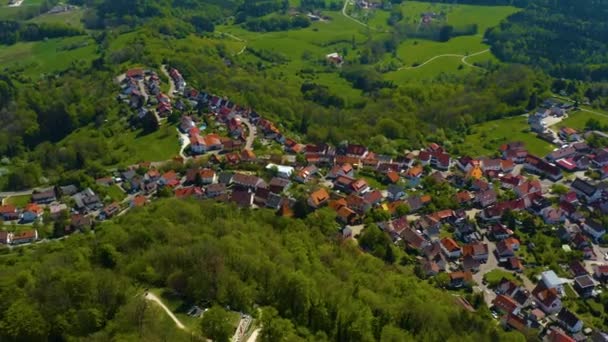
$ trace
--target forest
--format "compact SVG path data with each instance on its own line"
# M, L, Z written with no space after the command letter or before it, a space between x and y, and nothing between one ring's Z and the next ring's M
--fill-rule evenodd
M505 61L539 66L547 72L557 77L571 78L584 80L603 81L608 80L608 24L605 19L608 15L608 8L604 3L591 0L572 0L556 1L542 0L532 2L522 11L511 16L498 27L492 28L486 33L486 37L489 41L496 56Z
M262 341L523 341L524 336L517 333L505 333L491 321L482 301L466 295L480 310L471 314L456 303L453 296L416 277L407 259L395 249L395 263L388 263L361 251L353 242L339 240L332 211L321 210L304 219L281 218L266 210L250 211L216 203L166 199L134 211L112 222L96 227L95 234L86 232L61 241L21 248L15 251L0 250L0 292L4 299L0 304L0 339L8 341L71 340L106 341L110 340L185 341L192 337L174 328L162 311L142 299L143 289L157 287L166 288L187 302L207 307L216 305L257 315L255 308L262 308Z

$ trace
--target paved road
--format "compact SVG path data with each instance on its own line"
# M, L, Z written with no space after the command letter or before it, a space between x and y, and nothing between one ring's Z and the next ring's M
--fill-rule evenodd
M172 78L167 70L166 65L162 65L161 68L161 72L168 78L170 87L168 96L171 97L173 97L176 89L175 84Z
M495 244L484 237L484 243L488 244L489 255L486 263L480 265L480 270L472 276L477 285L476 288L483 292L486 303L489 307L492 306L492 302L496 297L496 293L491 289L487 285L483 284L483 279L484 275L495 269L499 269L498 262L493 252L495 249Z
M239 116L240 121L248 128L248 135L246 139L245 149L253 150L253 145L257 132L257 128L246 118L241 117Z
M169 316L175 323L177 327L183 330L187 330L185 326L182 323L162 302L157 296L152 293L148 292L145 295L145 299L153 301L160 305L161 307Z

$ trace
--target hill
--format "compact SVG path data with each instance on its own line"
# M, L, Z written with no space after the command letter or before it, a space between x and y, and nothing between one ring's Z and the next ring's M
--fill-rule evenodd
M274 308L276 313L262 327L261 340L369 341L373 340L430 341L458 339L462 341L492 340L497 341L516 340L517 335L503 333L487 318L488 312L469 313L455 303L454 298L417 279L408 266L386 264L349 243L336 241L333 216L324 210L303 221L276 217L271 211L243 211L221 204L167 200L126 215L115 222L105 223L94 233L6 253L0 258L0 272L3 276L0 291L4 296L1 335L3 339L29 340L78 338L96 341L117 339L188 340L190 336L170 327L172 323L153 307L141 306L139 299L145 287L164 287L177 294L187 302L204 306L216 304L255 314L255 306Z

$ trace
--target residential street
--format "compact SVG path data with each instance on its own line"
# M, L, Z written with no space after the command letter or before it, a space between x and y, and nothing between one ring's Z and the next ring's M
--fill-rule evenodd
M495 244L484 237L483 243L488 243L489 254L487 262L485 264L481 264L479 272L478 272L473 275L473 279L478 285L473 288L477 288L479 291L484 293L484 299L488 306L492 306L492 302L495 298L496 294L493 290L488 288L483 282L484 275L493 270L499 268L498 261L495 256L493 252L495 249Z
M242 116L237 116L243 124L247 127L248 131L248 135L246 141L245 148L249 150L253 150L253 143L255 139L257 133L257 129L254 125L253 126L249 120L249 119L241 117Z

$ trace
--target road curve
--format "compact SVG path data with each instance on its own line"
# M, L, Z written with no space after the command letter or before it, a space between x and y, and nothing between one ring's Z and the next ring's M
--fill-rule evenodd
M466 60L467 58L472 57L486 53L490 51L490 49L485 49L487 50L480 51L463 57L461 60L462 63L470 67L472 67L482 69L486 70L483 68L470 63Z
M183 330L187 330L185 326L179 320L162 302L157 296L150 292L147 292L144 297L145 299L150 300L158 304L169 316L175 323L177 327Z

